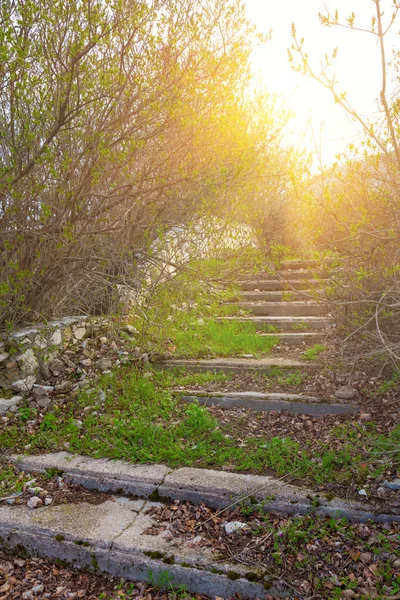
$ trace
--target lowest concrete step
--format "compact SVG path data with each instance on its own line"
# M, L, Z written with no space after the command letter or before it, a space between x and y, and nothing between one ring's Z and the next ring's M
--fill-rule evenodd
M240 309L250 311L253 315L270 316L319 316L327 314L330 311L328 305L323 303L312 301L306 302L294 301L292 302L261 302L257 303L251 302L242 302L236 303ZM229 305L229 303L224 304Z
M214 568L217 559L212 551L190 540L170 539L165 531L152 535L147 532L158 524L147 512L155 503L118 496L111 496L109 500L100 505L82 504L67 504L31 510L25 507L15 508L0 505L0 542L7 550L63 562L74 568L98 572L133 581L144 581L161 587L184 586L189 592L226 598L238 595L242 598L264 597L267 590L262 583L255 583L245 578L248 570L227 561L218 562L218 571ZM229 577L230 572L235 572L237 578Z
M218 406L229 409L239 407L262 412L281 411L285 411L296 414L301 414L313 416L322 416L344 414L353 414L359 410L358 405L325 402L313 396L304 396L300 394L280 393L236 392L227 393L209 392L203 392L196 390L185 390L174 393L184 401L190 403L196 403L206 406Z
M320 288L321 284L320 280L310 279L298 279L294 280L290 279L282 280L284 279L269 280L252 278L248 280L238 282L241 288L246 291L276 291L307 290Z
M272 370L279 369L289 372L297 370L301 368L318 368L315 364L308 363L301 361L276 357L277 358L270 357L261 359L245 358L222 358L189 360L181 359L159 361L154 364L155 367L161 369L170 369L183 368L188 371L197 372L215 371L226 372L261 372L267 374Z
M279 335L279 331L293 331L291 330L302 332L309 330L318 330L327 329L331 324L331 320L327 318L319 316L302 317L282 316L252 316L246 317L240 316L231 316L227 317L220 317L216 320L233 320L243 322L254 322L256 325L271 326L278 329L277 335Z
M0 506L0 545L9 550L64 561L74 567L102 572L133 581L141 580L166 586L185 586L189 592L222 597L263 598L266 593L279 597L282 593L272 587L268 579L261 579L239 563L233 561L220 561L212 549L200 545L195 528L191 536L184 539L171 536L169 531L159 528L159 523L147 511L155 506L168 508L165 501L155 503L140 499L131 499L123 494L148 497L151 489L161 497L191 501L196 504L203 503L211 507L224 508L235 502L262 502L263 510L289 514L305 514L309 512L336 517L347 517L354 521L397 521L400 517L371 513L370 507L353 502L315 496L311 490L301 489L272 478L217 471L185 468L173 470L163 465L133 465L119 461L98 460L62 453L57 454L15 459L20 468L30 472L58 468L75 482L88 488L119 493L98 506L88 503L55 505L32 510L25 507Z

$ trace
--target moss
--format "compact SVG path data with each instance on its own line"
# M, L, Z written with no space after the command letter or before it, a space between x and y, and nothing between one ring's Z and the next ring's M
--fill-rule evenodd
M256 582L260 580L260 576L253 572L247 572L245 576L248 581L251 582Z
M150 501L152 501L156 502L161 500L157 487L148 497Z
M92 559L91 564L93 568L97 570L99 567L99 565L97 560L93 555Z
M54 561L56 565L62 568L69 568L74 565L71 565L73 564L67 562L67 561L57 558L53 560Z
M182 562L180 566L186 568L190 568L191 566L190 564L186 562Z
M59 542L64 541L65 539L65 538L62 534L59 534L55 535L55 540Z
M236 580L240 578L241 576L238 572L232 571L228 571L227 575L228 579L232 580Z
M85 547L89 547L90 544L87 542L79 540L76 540L74 543L79 546Z
M17 555L24 559L28 558L28 552L26 548L22 545L21 544L17 544L16 546L12 548L12 552Z
M212 568L211 571L211 573L216 574L224 574L224 572L216 568Z
M325 498L329 501L334 499L335 498L335 494L331 493L333 492L329 492L325 494Z
M158 551L145 551L144 554L145 555L153 559L160 559L164 558L165 554Z
M169 564L171 565L175 564L175 560L174 556L168 556L170 557L165 557L164 556L163 561L165 564Z

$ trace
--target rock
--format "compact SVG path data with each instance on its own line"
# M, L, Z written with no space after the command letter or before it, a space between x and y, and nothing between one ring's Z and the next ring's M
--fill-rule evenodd
M27 392L31 390L36 381L36 376L34 375L30 375L25 378L14 381L11 385L11 389L18 392Z
M76 365L68 356L64 355L63 354L62 359L63 361L67 367L74 369L76 369Z
M39 364L32 349L30 348L17 358L17 362L23 375L33 375L37 372Z
M5 363L5 361L9 358L9 354L7 353L0 353L0 364Z
M358 393L356 389L348 386L341 386L341 387L337 389L334 393L334 394L337 399L346 400L351 400L357 397Z
M39 487L28 487L28 492L33 496L39 496L40 493L45 491L44 488L37 486Z
M127 333L131 335L137 335L139 332L135 327L129 324L127 324L123 326L122 331Z
M386 488L391 490L398 491L400 490L400 478L397 478L390 482L386 481L385 480L382 484L382 486Z
M36 403L39 408L47 408L51 404L51 400L49 396L49 391L53 391L54 388L51 386L46 386L34 385L32 392Z
M4 415L9 411L13 412L13 408L16 410L22 399L22 396L14 396L14 397L10 399L6 399L0 398L0 415Z
M369 496L368 495L365 489L361 489L358 491L358 495L365 497Z
M73 330L73 334L74 338L78 341L82 340L85 336L86 334L86 327L80 327L82 326L78 327Z
M39 508L39 507L43 506L43 502L42 501L39 497L35 496L34 496L30 498L27 503L28 508L33 509Z
M236 531L247 528L248 526L247 524L239 521L233 521L231 522L227 522L224 524L224 528L227 534L230 534Z
M96 362L96 366L101 370L103 371L111 369L112 365L112 361L110 359L106 358L101 358Z
M48 505L52 504L53 500L50 496L47 496L44 501L45 506L50 506Z
M103 390L99 390L98 393L98 397L100 401L100 402L104 402L106 399L106 394Z
M50 345L60 346L62 342L62 334L61 329L55 329L51 336L49 340Z
M64 362L57 358L53 359L55 360L52 360L49 366L50 370L53 374L62 372L65 368L65 366Z
M360 559L363 564L367 564L371 562L372 560L372 554L368 552L364 553L363 552L360 556Z
M83 366L87 366L85 367L91 366L92 362L91 358L86 358L84 360L83 358L80 362Z
M104 346L107 342L107 337L103 336L99 338L99 340Z

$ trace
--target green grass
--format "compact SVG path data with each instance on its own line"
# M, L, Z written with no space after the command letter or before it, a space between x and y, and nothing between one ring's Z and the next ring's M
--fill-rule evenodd
M0 498L9 496L22 491L23 486L24 482L30 478L24 473L18 473L14 467L0 463Z
M211 356L234 356L240 354L247 354L262 355L270 353L274 346L279 343L279 337L267 338L257 335L257 325L251 322L231 321L218 322L210 319L199 325L193 324L191 328L181 331L175 331L171 340L176 346L175 355L190 358L195 358Z
M351 425L344 425L334 433L339 443L335 451L327 449L322 440L319 449L303 446L289 437L253 437L225 424L220 424L206 408L193 404L186 404L170 394L167 386L171 383L171 374L149 371L148 377L130 368L102 378L98 385L106 392L106 402L101 406L95 395L80 391L76 399L46 413L37 431L31 435L21 420L19 425L10 425L0 435L0 446L3 450L22 451L28 443L30 453L58 451L65 448L66 442L70 451L91 456L117 458L137 463L163 463L172 466L220 467L232 463L239 470L262 473L271 470L279 476L294 474L314 482L358 480L365 472L365 452L380 451L376 472L385 472L384 451L390 452L390 459L395 460L393 450L400 441L400 425L387 436L378 435L372 426L364 430L361 439Z
M321 344L315 344L315 345L307 349L302 353L302 357L306 360L314 360L322 353L327 350L327 347Z

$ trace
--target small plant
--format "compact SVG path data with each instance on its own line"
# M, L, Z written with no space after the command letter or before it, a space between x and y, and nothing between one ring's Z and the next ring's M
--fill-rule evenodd
M321 353L326 351L327 347L321 344L315 344L315 345L309 348L303 352L302 357L306 360L315 360Z

